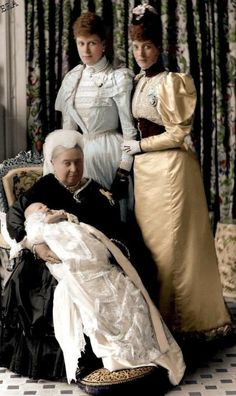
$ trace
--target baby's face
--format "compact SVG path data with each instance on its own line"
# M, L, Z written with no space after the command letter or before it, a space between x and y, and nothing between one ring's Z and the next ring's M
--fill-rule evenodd
M43 213L48 213L50 211L48 207L45 205L41 203L37 202L36 202L32 204L27 208L28 215L39 211Z

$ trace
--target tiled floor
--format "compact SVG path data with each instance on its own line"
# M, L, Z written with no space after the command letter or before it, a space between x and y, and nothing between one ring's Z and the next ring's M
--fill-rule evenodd
M230 346L222 347L217 351L213 352L208 358L203 359L196 369L191 373L187 372L181 384L168 392L168 396L229 396L236 395L236 342ZM75 384L69 385L64 383L54 382L50 382L42 380L36 381L16 375L3 368L0 368L0 396L20 396L25 395L48 396L64 395L85 396L86 394L80 390ZM236 324L236 301L230 300L227 303L233 315L234 321ZM145 396L156 396L154 391L148 390Z

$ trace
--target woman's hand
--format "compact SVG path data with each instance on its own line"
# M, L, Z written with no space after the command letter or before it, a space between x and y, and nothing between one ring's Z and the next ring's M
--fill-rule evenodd
M110 192L112 193L112 197L116 200L124 199L128 197L129 176L129 172L124 169L118 168L116 173L115 177L111 186Z
M33 250L36 255L43 260L52 264L57 264L61 262L61 261L55 253L44 243L42 243L34 245Z
M141 151L140 141L134 140L127 140L129 141L124 141L121 145L121 150L129 154L130 155L134 155L141 152L142 150Z

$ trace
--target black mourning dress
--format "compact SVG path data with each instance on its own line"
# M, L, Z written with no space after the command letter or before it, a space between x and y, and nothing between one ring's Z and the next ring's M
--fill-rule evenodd
M35 258L29 250L24 249L2 293L1 300L0 335L0 366L5 367L16 373L33 378L58 379L66 378L63 355L54 334L52 315L53 296L57 281L53 278L44 262ZM25 237L24 222L24 210L31 203L40 201L52 209L62 209L77 216L80 221L92 225L101 231L108 237L118 241L118 247L126 246L131 255L131 262L135 265L147 288L153 295L157 295L152 289L152 279L157 278L151 271L155 271L149 260L149 253L142 242L141 235L135 224L123 225L120 221L119 204L112 205L107 198L100 192L101 186L93 180L89 180L75 197L71 192L58 182L54 175L50 174L40 179L13 204L7 215L7 225L10 236L18 242ZM87 343L85 352L79 361L79 366L86 367L92 371L100 364L91 349L89 341ZM127 249L123 251L125 255Z

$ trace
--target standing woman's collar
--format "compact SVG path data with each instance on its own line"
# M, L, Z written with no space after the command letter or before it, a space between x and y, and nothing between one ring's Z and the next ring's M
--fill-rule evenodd
M152 77L160 73L165 71L165 66L164 68L163 62L161 56L160 56L155 64L154 64L149 68L142 71L144 72L146 77Z
M103 71L108 66L109 62L106 57L107 56L103 56L96 64L92 65L87 65L85 66L85 70L91 75L95 73L97 73Z

